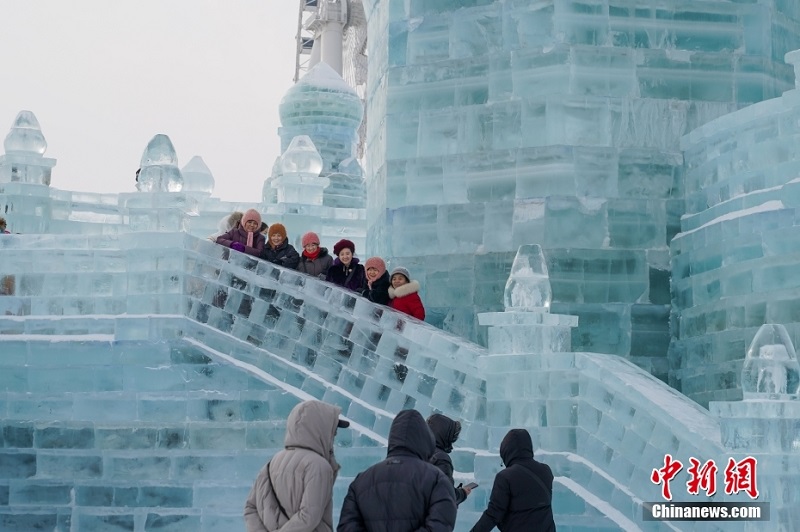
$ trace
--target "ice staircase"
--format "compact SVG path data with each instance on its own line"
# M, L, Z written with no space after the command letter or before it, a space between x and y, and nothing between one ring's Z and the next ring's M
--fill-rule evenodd
M468 530L485 506L494 476L501 468L496 446L510 426L524 426L533 433L537 456L551 465L555 474L554 507L559 530L734 530L742 528L642 522L642 502L660 500L660 488L648 480L667 452L722 453L718 423L707 412L630 363L617 357L582 353L490 355L480 347L324 283L183 234L137 233L99 237L37 235L4 239L3 274L15 276L16 295L0 298L0 409L4 419L0 473L0 530L241 530L243 500L260 466L281 446L283 421L294 403L312 397L340 405L354 427L338 438L337 456L344 467L333 493L337 514L350 478L385 455L385 440L394 412L414 407L426 415L435 410L463 421L464 428L454 458L458 479L475 479L482 485L460 508L457 530Z

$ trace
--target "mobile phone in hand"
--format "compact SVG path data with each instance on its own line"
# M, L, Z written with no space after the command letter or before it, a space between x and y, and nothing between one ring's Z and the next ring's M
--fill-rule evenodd
M474 482L472 482L468 484L463 487L466 488L470 490L473 490L479 486L480 485Z

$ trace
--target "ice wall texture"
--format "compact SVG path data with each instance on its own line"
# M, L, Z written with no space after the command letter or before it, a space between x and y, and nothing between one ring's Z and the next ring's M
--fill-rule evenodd
M796 346L800 337L800 285L796 275L800 265L800 232L797 221L800 202L800 153L797 146L800 139L800 91L793 89L774 99L760 103L710 122L684 137L686 214L681 223L681 231L672 242L674 309L672 323L674 337L670 347L670 383L701 404L716 400L734 400L743 397L739 377L747 347L760 326L766 323L778 323L786 326ZM787 62L796 65L800 59L797 52L787 53Z
M475 325L476 312L498 309L515 249L521 244L540 244L545 252L553 293L553 311L581 316L572 342L575 349L624 355L666 381L667 372L670 261L668 243L679 230L683 206L681 136L712 119L752 103L775 97L792 85L791 69L782 62L784 53L800 46L797 5L785 3L583 1L531 2L478 0L428 1L364 0L369 25L368 160L368 240L372 252L404 264L421 280L430 322L472 338L481 337Z
M161 527L190 531L242 529L237 515L245 492L260 466L280 444L282 421L294 402L311 396L340 405L353 424L352 435L341 443L342 471L334 493L338 503L352 475L382 458L391 417L401 408L414 407L426 414L436 410L461 420L465 428L453 457L459 479L476 479L482 486L459 508L459 530L467 530L485 506L492 480L499 468L498 443L510 426L524 426L532 432L538 456L553 466L556 520L563 530L681 530L683 522L670 527L641 521L642 502L659 500L661 487L648 480L653 469L662 466L665 452L687 462L689 455L718 461L757 452L765 472L759 478L766 500L779 501L775 478L793 479L800 469L791 446L778 450L738 436L764 406L753 402L742 412L726 403L719 406L731 428L732 448L721 437L720 422L700 407L623 358L598 353L507 353L490 351L324 283L180 233L139 233L114 236L15 235L3 237L4 273L16 276L16 294L0 299L0 410L4 425L0 465L0 523L12 529L77 525L80 530L108 530L112 525L139 531ZM789 500L771 524L789 526L796 514ZM674 500L695 500L674 482ZM748 500L718 493L712 500ZM700 522L684 529L707 530ZM777 455L789 455L789 461L772 460Z

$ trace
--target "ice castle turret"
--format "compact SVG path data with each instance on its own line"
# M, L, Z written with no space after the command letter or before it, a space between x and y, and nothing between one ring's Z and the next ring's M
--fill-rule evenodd
M49 186L51 182L51 172L56 163L55 159L42 157L48 147L37 119L31 111L23 110L18 113L4 142L5 155L0 156L0 183L7 182L15 182L45 185Z
M539 243L546 259L553 294L552 311L581 317L572 339L574 349L623 355L666 381L670 302L670 239L679 232L683 205L681 136L715 118L746 105L777 96L793 85L790 67L782 63L783 54L800 45L799 14L794 4L711 2L699 4L673 1L622 5L603 0L523 2L492 1L394 2L363 0L369 24L369 91L367 96L368 226L372 253L402 261L419 273L430 321L462 335L483 339L475 318L478 312L501 309L503 289L517 247Z
M178 192L182 190L183 184L183 177L178 166L177 154L171 141L167 135L157 133L148 143L142 155L139 172L136 183L137 189L141 192Z
M300 135L309 136L323 160L322 176L330 178L331 182L325 191L324 204L332 207L363 208L365 204L365 189L362 170L355 158L358 139L358 129L364 114L363 103L355 91L326 63L320 62L310 69L302 79L288 90L281 102L279 109L282 126L279 130L282 150L286 150L294 138Z
M206 196L210 196L214 189L215 181L211 171L200 156L195 156L180 170L183 177L183 185L182 190L185 192L197 193Z

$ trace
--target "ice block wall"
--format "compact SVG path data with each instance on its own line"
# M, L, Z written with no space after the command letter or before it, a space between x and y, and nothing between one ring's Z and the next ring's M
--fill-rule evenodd
M792 88L781 96L744 109L708 123L684 137L686 214L681 223L681 231L672 242L673 302L673 338L670 348L670 383L700 403L741 398L740 374L746 349L759 327L767 322L786 325L796 345L800 336L800 283L796 274L800 269L800 232L797 221L800 202L800 151L797 146L800 139L800 91ZM800 59L796 51L786 55L787 63L796 64Z
M782 54L800 45L797 5L784 3L684 2L637 3L606 1L509 2L481 0L425 1L364 0L369 26L368 133L368 239L372 252L407 266L422 283L431 323L481 341L485 333L476 327L475 313L499 308L514 251L521 244L537 243L544 247L552 282L554 311L581 316L571 342L575 349L623 355L666 381L670 292L669 240L679 231L683 208L681 136L712 119L752 103L778 96L794 82Z

